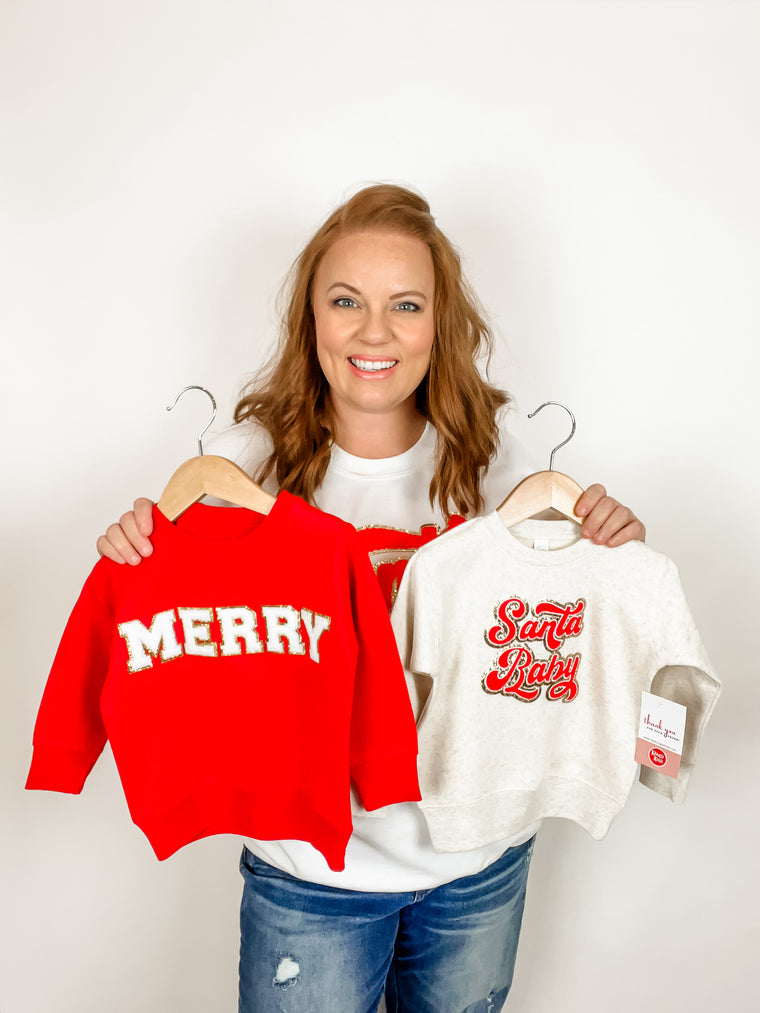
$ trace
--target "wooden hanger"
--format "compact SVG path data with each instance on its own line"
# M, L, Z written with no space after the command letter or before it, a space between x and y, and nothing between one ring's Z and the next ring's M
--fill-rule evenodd
M568 411L572 421L571 434L551 451L549 470L532 474L518 484L497 509L497 513L507 528L519 522L534 516L548 509L553 509L579 524L584 520L575 513L575 507L584 490L577 482L568 476L553 470L554 453L572 439L576 427L574 415L566 406L551 401L544 403L527 417L532 418L545 407L551 404L557 405Z
M199 456L185 461L172 475L157 504L158 508L170 521L174 521L192 505L208 494L262 514L268 514L275 502L275 497L264 491L237 465L225 458L213 455L203 455L202 438L214 420L216 413L216 403L212 394L202 386L190 385L181 391L167 410L171 410L185 391L192 389L202 389L211 399L213 410L211 418L198 437Z
M210 495L263 514L268 514L275 503L275 497L264 491L237 465L225 458L213 455L205 455L187 460L173 474L157 504L158 508L170 521L174 521L186 510L205 496Z

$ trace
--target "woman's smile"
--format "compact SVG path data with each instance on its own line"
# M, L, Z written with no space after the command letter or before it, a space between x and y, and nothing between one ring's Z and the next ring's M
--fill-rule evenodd
M373 360L365 358L349 357L349 361L354 368L359 372L366 373L372 373L387 372L398 364L398 360L390 359Z

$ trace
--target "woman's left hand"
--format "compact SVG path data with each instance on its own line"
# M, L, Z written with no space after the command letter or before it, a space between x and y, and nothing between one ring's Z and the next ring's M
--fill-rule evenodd
M597 484L589 486L580 498L576 507L576 513L584 518L581 531L583 536L592 539L595 543L614 547L619 546L631 540L645 540L646 530L643 524L630 510L608 495L604 486Z

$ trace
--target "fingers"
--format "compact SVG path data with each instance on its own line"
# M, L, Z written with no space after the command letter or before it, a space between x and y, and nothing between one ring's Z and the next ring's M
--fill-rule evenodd
M99 554L119 564L137 565L141 559L150 555L153 550L149 537L153 532L152 505L149 499L141 498L135 501L134 510L124 514L118 523L110 525L105 534L98 538L96 544Z
M631 522L620 529L604 543L609 547L616 547L632 540L638 540L644 542L646 539L646 529L641 521L634 517Z
M154 504L150 499L144 498L137 498L134 503L134 513L138 529L141 535L148 539L153 531L153 520L152 509Z
M644 526L632 511L607 494L604 486L596 484L589 487L579 501L576 507L577 514L584 517L581 533L584 537L592 539L595 543L615 547L631 540L644 540L646 532Z
M575 508L578 515L583 517L587 516L601 499L605 498L607 494L604 486L600 484L593 484L588 487L578 501Z

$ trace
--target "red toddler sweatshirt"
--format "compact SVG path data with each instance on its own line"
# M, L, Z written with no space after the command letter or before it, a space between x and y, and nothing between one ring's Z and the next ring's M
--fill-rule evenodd
M77 793L109 739L133 820L145 833L159 859L165 859L183 845L211 834L230 833L262 839L298 839L313 843L333 870L341 871L351 829L350 784L353 780L366 810L420 798L416 769L416 729L388 613L377 580L352 526L282 491L268 516L241 509L194 505L173 525L154 507L154 553L135 568L100 559L88 578L68 622L45 688L34 732L34 752L26 787Z

